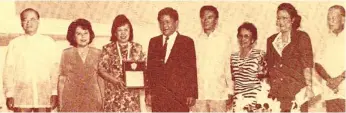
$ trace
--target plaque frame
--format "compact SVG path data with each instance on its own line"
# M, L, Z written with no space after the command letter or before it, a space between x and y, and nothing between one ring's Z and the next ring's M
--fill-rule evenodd
M126 88L133 89L144 89L145 85L145 72L146 68L145 68L146 66L144 61L123 61L122 64L123 72L124 76L123 77L125 84ZM126 73L127 71L142 72L143 76L143 86L127 86L127 77Z

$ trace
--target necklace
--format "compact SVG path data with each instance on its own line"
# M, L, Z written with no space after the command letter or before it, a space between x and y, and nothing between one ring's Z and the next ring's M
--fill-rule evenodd
M88 53L89 49L89 47L84 47L86 48L77 48L77 50L80 56L83 61L84 62Z
M117 46L117 52L120 60L120 64L122 64L123 60L123 59L120 48L118 41L116 44ZM130 48L131 45L128 41L127 46L128 44L127 49L127 57L126 55L127 59L126 57L127 61L130 57L130 50L131 46Z

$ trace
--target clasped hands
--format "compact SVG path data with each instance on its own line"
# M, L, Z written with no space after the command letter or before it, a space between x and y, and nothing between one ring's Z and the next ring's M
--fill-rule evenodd
M339 90L337 89L338 87L345 78L345 71L339 76L334 78L330 78L326 80L327 82L327 86L331 89L335 91L335 93Z

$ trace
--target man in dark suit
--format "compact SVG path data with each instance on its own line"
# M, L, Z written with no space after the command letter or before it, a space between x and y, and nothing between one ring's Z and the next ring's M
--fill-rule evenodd
M188 112L190 107L195 104L195 100L198 96L197 91L197 82L196 59L194 43L192 39L186 36L180 34L176 31L179 23L178 19L178 15L177 11L172 8L167 7L159 11L157 18L159 22L160 28L162 35L157 36L151 39L149 43L148 55L147 64L147 77L146 87L147 85L146 94L146 101L147 105L151 106L153 112Z

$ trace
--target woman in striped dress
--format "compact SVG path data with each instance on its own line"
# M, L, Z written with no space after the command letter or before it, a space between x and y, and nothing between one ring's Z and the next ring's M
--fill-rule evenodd
M237 36L239 45L241 50L231 55L231 72L233 77L234 85L234 102L233 111L237 112L244 111L253 111L257 102L257 93L261 91L260 76L264 75L265 71L264 66L264 55L265 53L261 50L254 49L254 46L257 39L257 30L255 26L251 23L245 22L238 28L238 32Z

